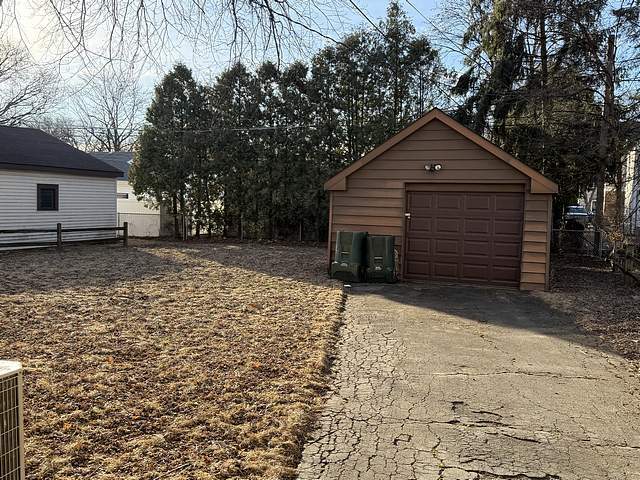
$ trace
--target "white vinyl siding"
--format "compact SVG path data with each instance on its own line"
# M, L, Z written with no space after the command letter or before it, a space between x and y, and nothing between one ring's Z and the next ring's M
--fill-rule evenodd
M128 222L128 231L130 236L137 237L159 237L161 232L161 214L159 209L148 207L144 200L138 200L129 182L125 180L117 180L117 190L118 194L126 194L129 198L117 198L117 207L119 223L121 227L124 222Z
M118 198L117 203L117 209L118 213L133 214L154 214L159 215L159 210L157 209L148 207L143 200L138 200L129 182L125 180L117 180L117 192L120 194L127 194L129 198Z
M116 178L111 178L16 170L0 170L0 230L17 229L55 229L57 223L61 223L63 228L102 227L113 227L117 224L116 201ZM38 184L58 184L58 211L37 211L37 188ZM55 241L56 233L49 234L20 234L14 235L0 234L0 243L38 240ZM105 232L71 232L63 234L63 241L88 240L114 237L117 232L107 231Z

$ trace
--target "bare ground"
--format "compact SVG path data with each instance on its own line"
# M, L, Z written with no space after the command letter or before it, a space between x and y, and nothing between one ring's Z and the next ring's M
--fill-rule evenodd
M326 279L323 251L316 248L225 244L175 244L137 241L128 250L118 246L82 246L63 249L0 254L0 358L21 360L26 368L25 381L26 449L28 478L154 479L282 478L293 475L305 434L326 386L325 370L339 321L342 296L339 285Z
M640 285L625 285L622 273L612 271L608 264L594 258L575 256L556 257L552 263L552 291L544 295L553 305L570 314L581 329L596 336L618 354L635 361L640 366Z

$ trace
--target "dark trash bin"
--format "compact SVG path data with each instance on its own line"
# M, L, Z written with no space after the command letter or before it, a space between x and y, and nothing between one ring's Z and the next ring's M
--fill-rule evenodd
M368 282L383 282L392 283L397 281L395 243L395 237L388 235L371 235L367 237L367 255L366 278Z
M367 232L359 232L337 231L334 259L331 264L330 273L331 277L340 280L350 282L358 282L363 281L364 277L365 261L365 241L367 236Z

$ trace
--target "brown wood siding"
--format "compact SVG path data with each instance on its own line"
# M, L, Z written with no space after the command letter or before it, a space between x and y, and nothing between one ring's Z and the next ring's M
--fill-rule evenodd
M549 213L551 194L530 194L530 178L438 120L434 120L348 176L345 190L332 190L332 215L329 246L333 255L337 230L366 231L373 234L395 235L398 254L403 255L405 199L406 190L514 192L525 192L525 199L522 252L521 288L532 289L544 288L548 281L548 255ZM428 172L424 169L426 163L440 163L444 167L437 173ZM404 261L400 258L401 267Z
M552 196L548 194L532 194L528 192L525 196L525 220L523 230L523 249L521 271L521 289L530 290L544 290L548 285L549 277L549 253L550 217Z

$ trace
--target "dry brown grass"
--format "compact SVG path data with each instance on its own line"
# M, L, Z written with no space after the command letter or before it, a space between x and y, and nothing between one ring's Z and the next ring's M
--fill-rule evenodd
M114 479L188 478L193 479L244 478L280 478L291 476L300 452L303 437L326 383L325 366L334 338L342 300L339 285L326 279L323 251L316 248L225 244L174 244L136 241L128 250L118 246L86 246L52 250L0 254L0 358L20 359L26 367L25 403L27 471L30 479L73 478Z

